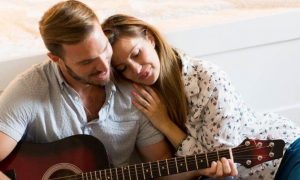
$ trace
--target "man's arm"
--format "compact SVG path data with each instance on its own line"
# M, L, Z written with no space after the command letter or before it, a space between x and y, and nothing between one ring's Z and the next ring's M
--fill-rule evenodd
M17 142L13 139L4 133L0 132L0 164L1 162L1 161L7 157L14 148L16 146ZM7 180L10 178L6 177L0 170L0 179L3 180Z
M16 141L4 133L0 132L0 161L1 161L7 157L12 150L13 150L17 143Z

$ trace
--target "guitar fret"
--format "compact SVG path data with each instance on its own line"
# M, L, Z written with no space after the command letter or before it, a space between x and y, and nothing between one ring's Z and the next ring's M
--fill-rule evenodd
M219 154L218 150L216 151L217 155L217 159L220 160Z
M178 169L177 158L175 157L176 170L177 173L179 173Z
M206 152L205 154L207 165L207 167L211 167L209 165L207 154Z
M94 173L95 179L99 179L97 177L96 171L94 171Z
M135 165L129 165L130 176L130 180L131 179L135 180L139 178L135 175L138 175L136 174Z
M196 156L187 156L186 159L187 159L187 163L188 171L197 170L197 163L194 157Z
M110 171L110 178L113 179L112 176L112 169L110 169L109 173Z
M143 164L144 168L145 179L149 179L153 178L152 173L152 171L150 167L150 162L146 163Z
M188 171L187 161L186 157L187 158L185 155L184 159L185 161L186 171Z
M159 174L160 177L161 175L161 173L159 165L159 161L157 161L157 167Z
M115 173L117 180L119 180L118 175L118 168L115 168Z
M107 179L107 174L105 169L104 171L105 175L105 179Z
M125 177L123 167L121 167L122 169L123 180L125 180Z
M170 158L172 159L168 159L166 160L168 165L168 174L177 174L178 172L176 166L177 168L176 159L177 158Z
M151 163L149 161L151 175L151 178L153 178L153 174L152 167Z
M93 175L91 171L89 174L91 175L89 175L91 180L92 178L93 180Z
M186 172L186 167L185 163L186 165L184 158L185 157L178 157L177 159L179 163L178 170L179 173L184 172Z
M145 180L146 179L145 176L144 170L145 172L144 168L144 164L142 162L142 167L143 179Z
M116 168L111 168L111 179L113 180L117 179L116 172Z
M128 173L129 176L129 179L131 180L131 179L130 166L128 165L127 167L129 175Z
M136 164L134 165L135 171L135 172L137 179L138 180L138 175L137 171Z
M163 160L159 161L159 167L158 165L160 172L160 176L165 176L169 175L167 165L166 160Z
M196 155L197 159L196 157L197 161L198 169L207 168L208 167L206 161L206 156L204 154L203 154Z
M168 175L170 175L169 169L169 165L167 159L164 161L166 161L167 171Z
M198 170L199 169L198 165L197 156L195 154L194 157L196 164L196 169Z

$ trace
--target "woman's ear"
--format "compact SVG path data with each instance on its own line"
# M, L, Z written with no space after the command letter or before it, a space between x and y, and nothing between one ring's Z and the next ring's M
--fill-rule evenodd
M47 55L53 62L58 63L58 62L60 58L59 57L55 55L50 52L48 53L47 54Z
M151 34L148 30L144 30L146 31L146 39L149 40L153 47L155 47L155 39L153 35L152 36L152 32Z

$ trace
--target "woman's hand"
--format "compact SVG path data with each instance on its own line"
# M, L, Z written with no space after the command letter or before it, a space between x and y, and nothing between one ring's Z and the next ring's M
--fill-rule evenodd
M199 174L202 175L204 175L213 178L223 178L227 176L236 176L238 173L237 169L234 163L231 159L227 159L223 157L219 161L215 162L212 162L211 166L212 167L201 170L199 170Z
M167 110L165 106L157 94L151 87L147 86L142 86L135 84L133 84L135 90L130 93L134 96L132 101L135 106L141 111L142 111L145 115L152 123L156 128L163 132L164 132L166 128L170 126L172 123L168 115Z
M167 110L165 106L157 94L151 87L145 86L143 87L135 84L133 85L136 90L137 91L132 91L133 99L132 101L135 106L144 113L146 117L150 120L155 127L165 135L174 147L176 150L185 138L186 140L186 133L179 128L170 118L168 115Z

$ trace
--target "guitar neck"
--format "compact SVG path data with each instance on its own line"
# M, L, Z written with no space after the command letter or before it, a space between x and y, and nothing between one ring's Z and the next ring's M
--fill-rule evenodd
M191 171L205 168L210 167L211 163L220 159L221 157L232 158L230 155L231 153L231 149L225 150L207 153L201 154L192 155L183 157L176 157L168 159L151 162L131 165L126 166L118 168L106 169L93 172L83 173L79 175L83 179L108 179L117 180L128 179L132 180L145 179L151 179L159 177Z

